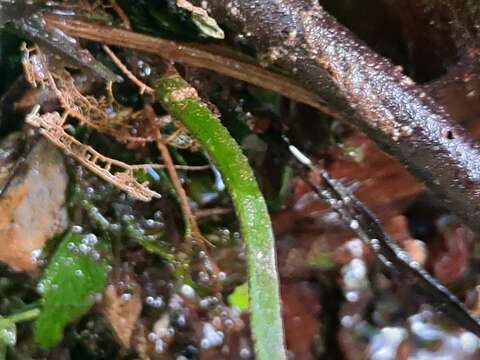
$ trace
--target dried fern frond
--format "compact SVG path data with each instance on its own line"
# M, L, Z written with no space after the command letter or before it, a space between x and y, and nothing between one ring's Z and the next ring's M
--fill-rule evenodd
M25 44L21 46L24 54L22 60L25 75L30 84L36 88L39 84L43 87L49 88L58 99L61 106L69 116L101 133L114 137L117 141L125 143L143 143L155 141L152 137L138 137L130 134L134 128L128 124L128 120L136 120L135 115L131 109L118 103L111 103L103 97L97 99L93 96L83 95L77 88L73 78L69 72L61 66L57 66L54 70L51 70L47 58L42 52L38 46L31 48L27 48Z
M98 176L135 198L144 201L149 201L154 197L161 196L137 181L133 174L133 170L152 168L164 168L166 165L129 165L120 161L106 157L89 146L84 144L65 132L64 128L67 118L71 117L100 133L110 135L118 141L130 144L135 143L144 143L156 141L155 137L142 137L130 135L135 128L129 124L133 121L143 122L144 111L135 112L130 108L122 105L115 101L111 92L109 100L105 97L96 98L92 96L82 94L78 89L72 76L61 64L51 65L47 57L37 45L29 49L24 43L22 47L23 53L22 63L27 81L34 87L48 88L55 95L64 111L63 116L56 112L40 115L38 106L26 118L27 123L39 129L41 134ZM168 123L175 128L174 132L169 136L166 142L173 147L195 149L195 143L183 127L169 118ZM187 170L204 170L206 167L193 167L185 166L180 168ZM156 127L162 126L163 118L158 118L154 125Z
M88 169L103 179L129 194L133 198L144 201L150 201L155 197L160 198L160 195L135 179L132 166L123 162L109 158L99 153L91 147L82 143L73 137L66 133L62 126L64 122L64 118L57 112L51 113L39 114L39 106L36 106L26 118L26 122L32 126L40 129L40 133L54 144L59 147L69 156L74 158Z

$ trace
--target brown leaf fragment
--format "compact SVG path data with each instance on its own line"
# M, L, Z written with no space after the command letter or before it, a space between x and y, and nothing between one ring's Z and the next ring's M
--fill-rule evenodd
M65 229L67 221L67 215L65 207L65 192L68 180L65 167L61 153L45 140L41 140L34 147L28 155L22 167L22 171L13 175L0 197L0 261L4 262L17 271L35 271L38 266L37 258L47 240Z
M455 221L448 218L444 218L437 221L438 237L432 247L432 256L431 261L434 275L444 284L451 284L461 279L468 271L470 267L470 261L472 254L470 245L473 241L473 234L467 228Z
M480 316L480 286L476 286L475 291L475 296L474 294L475 299L473 305L469 308L471 308L471 312L473 316L478 317Z
M140 287L137 283L129 282L129 291L121 293L114 285L107 286L104 295L104 299L102 308L102 312L106 319L108 320L113 331L120 344L127 349L131 347L131 341L133 332L142 310L142 300Z
M330 163L326 166L329 172L335 177L341 179L348 184L354 185L355 191L360 200L366 203L374 212L379 214L380 219L384 221L401 214L407 205L423 190L423 186L397 162L383 152L370 140L358 132L354 132L343 140L343 145L351 147L362 148L365 154L369 154L360 164L334 148L330 149L329 155L331 159ZM291 203L295 205L293 209L288 208L273 215L273 223L276 234L284 234L293 229L297 222L327 209L326 205L322 200L304 196L312 191L302 181L297 179L294 183Z
M391 217L387 222L385 219L385 227L387 232L397 244L401 246L408 254L412 260L424 266L427 260L428 256L428 249L426 245L423 241L417 239L413 239L409 229L408 220L404 215L398 215L400 216Z
M321 306L319 302L319 296L318 292L313 286L306 282L291 284L285 284L282 288L283 317L285 322L285 328L287 347L294 354L293 358L298 359L314 359L313 349L316 341L319 339L320 335L321 324L319 319L321 311Z
M408 239L403 242L403 246L405 250L408 254L412 260L418 263L423 266L425 265L427 258L428 254L427 250L428 250L424 242L421 241L416 239Z
M20 156L21 148L22 137L20 133L13 133L1 141L0 146L0 195L12 179L12 174L19 163L18 162Z

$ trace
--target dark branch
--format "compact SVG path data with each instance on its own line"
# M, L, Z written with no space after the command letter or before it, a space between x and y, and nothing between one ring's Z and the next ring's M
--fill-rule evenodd
M440 198L451 211L457 214L473 229L480 233L480 150L471 141L460 126L412 80L402 74L402 69L393 65L372 51L314 1L303 0L208 0L215 19L220 19L247 37L262 57L288 70L294 78L320 96L335 113L340 113L344 119L348 119L382 147L387 152L400 160Z

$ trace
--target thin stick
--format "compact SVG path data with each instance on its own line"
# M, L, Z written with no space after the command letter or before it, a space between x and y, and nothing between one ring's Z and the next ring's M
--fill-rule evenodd
M140 93L141 95L146 92L151 95L154 91L153 89L144 83L135 76L122 62L110 48L106 45L102 45L102 47L112 60L123 73L136 85L140 88Z
M210 208L208 209L199 209L194 212L196 219L198 220L214 216L218 216L225 215L233 213L234 210L230 208Z
M188 197L179 177L167 146L162 139L160 128L159 126L154 126L154 135L156 139L156 143L159 150L168 174L171 180L177 194L185 223L186 239L190 241L193 239L200 240L198 241L199 246L205 250L204 238L202 236L194 215L188 201ZM145 105L145 114L152 124L156 124L156 116L153 109L150 105Z
M110 4L110 5L112 8L117 14L122 21L125 28L130 29L131 29L131 26L130 21L128 17L124 11L118 4L116 0L109 0Z
M255 60L242 61L220 54L218 46L179 43L149 36L130 31L102 25L73 18L65 19L56 15L46 14L45 19L50 27L56 27L70 35L90 40L155 54L167 59L184 63L190 66L207 69L267 89L291 99L311 106L318 109L327 114L333 115L332 111L321 98L313 94L287 77L270 71L255 65Z

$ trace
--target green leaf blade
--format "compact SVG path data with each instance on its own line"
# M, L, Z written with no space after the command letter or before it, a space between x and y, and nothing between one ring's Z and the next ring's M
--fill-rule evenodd
M91 234L84 236L80 234L70 232L65 236L52 258L38 287L42 293L44 303L43 310L35 323L34 334L35 341L45 349L55 345L62 339L65 326L73 320L85 314L96 301L96 295L102 292L106 284L110 249L102 239L97 239Z
M249 297L248 286L246 283L236 287L232 293L228 296L228 301L230 305L235 307L239 309L241 311L248 310L249 306Z

